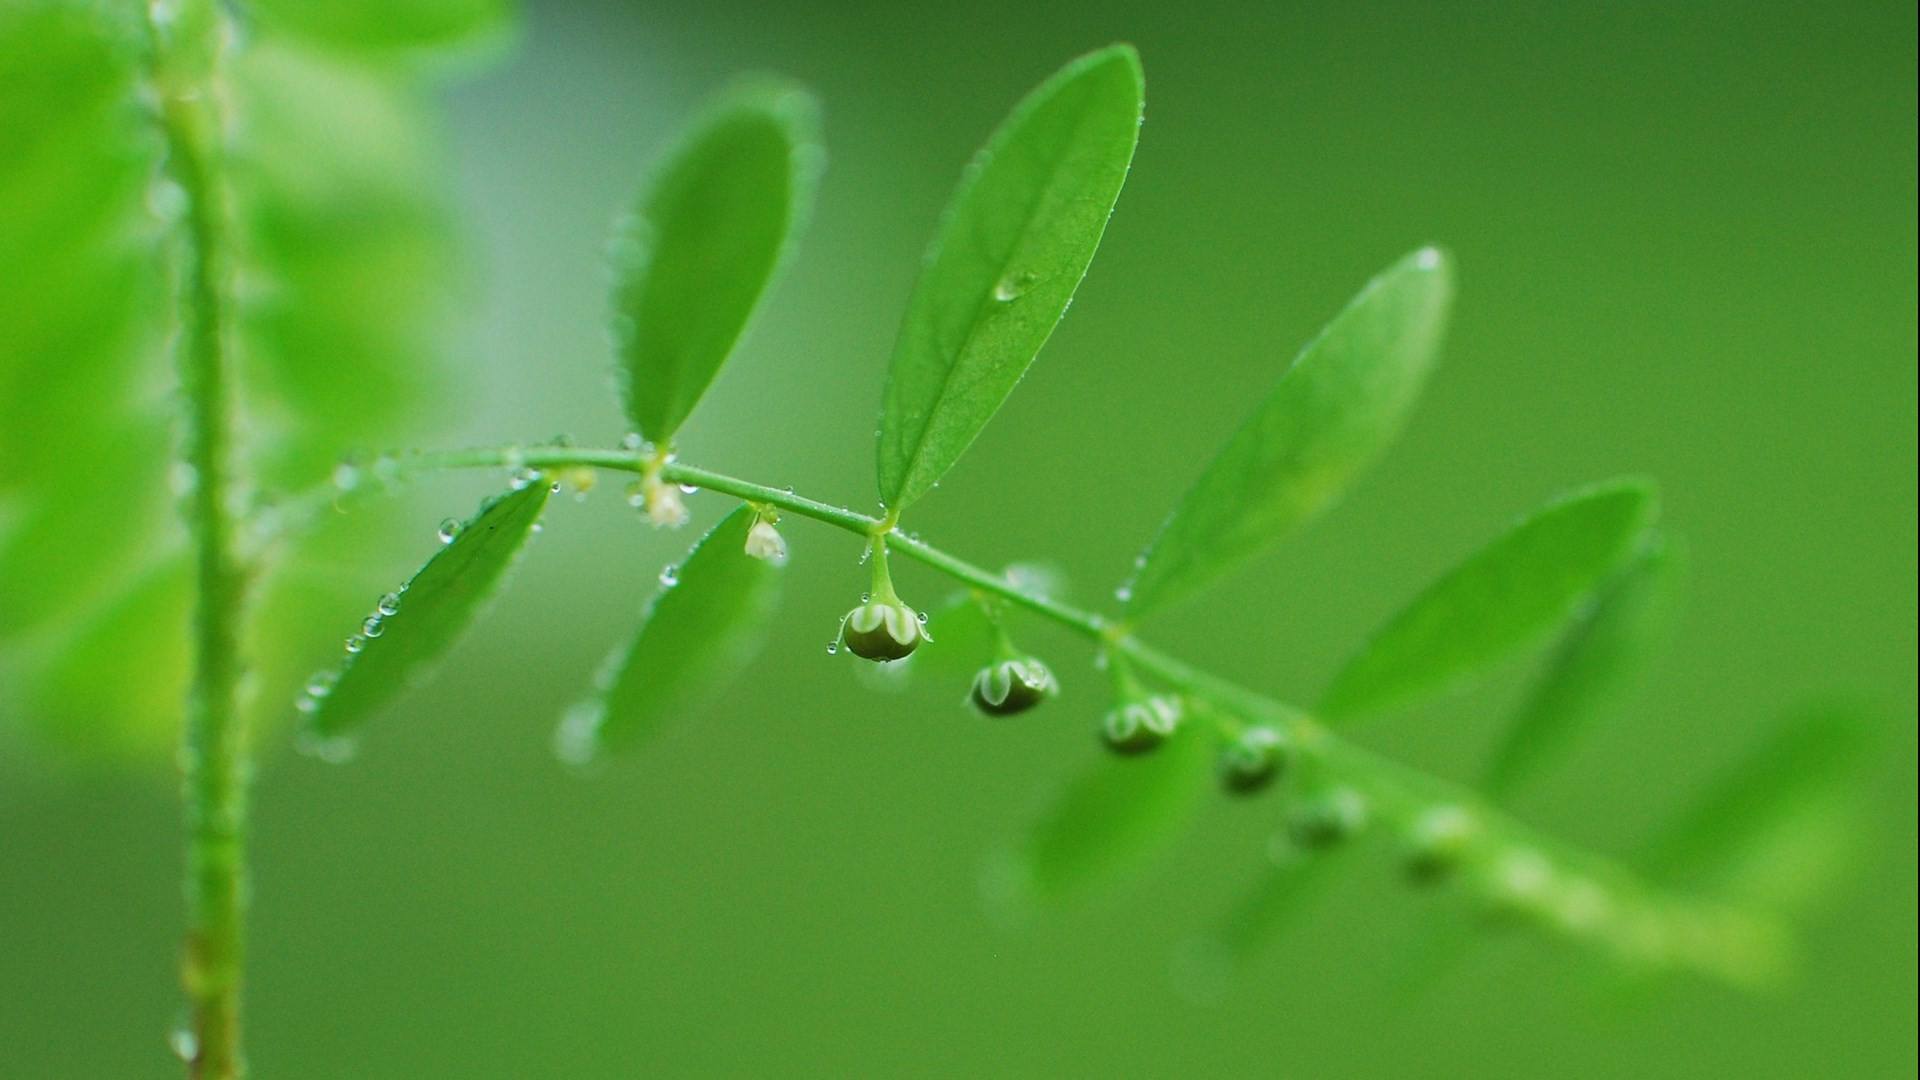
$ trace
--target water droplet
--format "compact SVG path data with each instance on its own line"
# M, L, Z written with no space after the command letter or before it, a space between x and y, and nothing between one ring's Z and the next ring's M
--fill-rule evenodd
M312 698L323 698L331 692L338 679L337 673L331 670L327 670L315 673L307 682L304 689L306 695Z
M619 444L623 450L632 451L641 451L646 445L644 438L638 432L630 432L622 437Z
M296 737L295 746L300 753L328 764L343 764L353 759L357 746L352 737L337 735L327 735L306 731Z
M170 1030L167 1037L168 1046L173 1055L181 1061L190 1064L196 1061L199 1055L199 1041L189 1022L183 1019Z
M460 532L462 526L460 520L449 518L442 521L438 529L438 538L442 544L450 544Z
M526 464L526 454L524 449L518 445L510 445L502 451L502 462L509 470L518 471L524 468Z
M860 602L864 604L869 602L871 598L869 593L863 591L860 595Z
M829 656L837 655L840 647L838 639L827 642L826 651Z
M381 597L376 606L377 613L383 617L396 615L400 607L401 599L399 593L389 592Z
M674 587L679 583L678 570L677 566L670 564L662 568L658 577L661 587L670 588Z
M349 654L359 654L364 648L367 640L362 636L357 634L347 638L344 644L345 651Z
M1133 592L1130 584L1124 584L1115 589L1115 596L1118 601L1122 603L1130 602Z
M362 634L369 639L380 637L384 632L383 619L378 615L371 615L364 620L362 626Z
M1023 294L1031 280L1031 275L1019 275L1021 276L1003 278L995 285L993 296L995 300L1003 303L1011 301Z
M920 623L923 624L927 623L929 617L927 612L922 611L917 613L917 618Z
M355 489L360 484L360 469L351 462L341 462L335 466L331 474L331 483L336 490L344 493Z
M693 495L701 490L697 485L683 483L679 485L679 490L686 495Z

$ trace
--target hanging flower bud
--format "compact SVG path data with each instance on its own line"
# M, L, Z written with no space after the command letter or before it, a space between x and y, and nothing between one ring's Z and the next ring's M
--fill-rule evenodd
M770 563L777 566L785 564L788 558L788 549L785 541L772 522L763 516L756 519L747 536L744 548L747 555Z
M1058 684L1052 672L1036 657L1000 660L981 670L974 676L969 699L982 712L995 716L1009 716L1023 712L1058 692Z
M1463 807L1442 804L1425 810L1410 826L1405 857L1405 867L1408 877L1415 882L1424 884L1438 881L1448 876L1458 867L1475 834L1475 821Z
M841 636L849 650L857 656L878 662L887 662L904 658L914 652L922 640L929 640L919 617L910 607L896 599L882 599L876 598L852 610L843 621Z
M1124 701L1106 714L1101 724L1101 735L1107 746L1115 752L1128 755L1143 753L1157 747L1177 730L1182 714L1178 698L1168 695L1154 695L1146 698Z
M1350 787L1339 787L1316 796L1299 806L1291 816L1288 825L1288 832L1294 844L1302 848L1321 849L1336 845L1363 830L1367 824L1368 808L1364 796Z
M1284 770L1290 747L1284 735L1273 727L1259 726L1245 729L1224 747L1219 760L1218 769L1222 785L1232 794L1250 794L1265 788Z
M644 486L644 499L645 509L649 522L657 527L678 528L687 524L690 516L680 493L674 485L662 483L656 479L649 479Z

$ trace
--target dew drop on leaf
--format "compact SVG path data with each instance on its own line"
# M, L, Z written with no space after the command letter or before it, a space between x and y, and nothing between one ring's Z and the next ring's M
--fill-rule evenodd
M661 587L671 588L677 585L679 581L677 566L670 564L660 570L658 578Z
M438 538L442 544L450 544L459 533L462 525L457 519L449 518L442 521L438 529Z

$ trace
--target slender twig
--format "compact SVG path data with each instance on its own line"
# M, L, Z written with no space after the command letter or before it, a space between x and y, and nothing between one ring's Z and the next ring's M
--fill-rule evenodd
M187 926L181 975L191 1014L190 1026L174 1039L192 1077L220 1080L242 1076L240 1011L245 895L245 841L248 765L239 705L243 658L240 624L248 575L238 554L240 526L229 496L238 487L233 454L234 389L227 345L230 330L227 197L222 170L222 106L218 72L222 11L210 0L149 9L152 74L169 175L186 197L180 232L176 359L184 417L181 446L182 508L192 536L196 597L191 636L193 671L181 752L185 825Z
M1393 762L1336 735L1303 711L1194 667L1136 637L1125 623L1019 587L1015 581L957 557L879 518L774 487L661 458L647 451L536 446L411 453L380 458L372 471L388 478L458 468L595 469L656 474L658 479L716 492L823 523L868 540L884 529L888 548L977 590L1072 630L1185 696L1248 721L1278 728L1330 778L1366 793L1378 817L1413 833L1436 815L1470 823L1462 862L1476 867L1475 888L1487 899L1566 934L1597 941L1631 963L1688 967L1747 983L1773 977L1781 963L1782 935L1772 922L1724 905L1664 893L1608 859L1566 845L1517 821L1466 788Z

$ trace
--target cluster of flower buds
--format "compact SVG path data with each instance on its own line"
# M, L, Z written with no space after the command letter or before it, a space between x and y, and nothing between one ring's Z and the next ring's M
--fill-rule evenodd
M991 716L1011 716L1025 711L1058 692L1058 684L1051 670L1037 658L1029 656L1000 660L980 670L973 679L969 700L981 711Z
M1183 715L1181 701L1173 695L1156 694L1148 696L1131 696L1117 705L1102 718L1101 735L1106 745L1116 753L1130 755L1144 753L1157 747L1177 731Z

